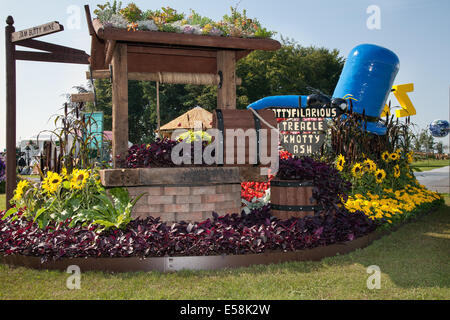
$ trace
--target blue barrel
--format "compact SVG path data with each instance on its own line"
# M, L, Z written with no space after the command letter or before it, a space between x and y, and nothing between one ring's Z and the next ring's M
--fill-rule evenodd
M364 109L367 116L376 117L380 117L390 93L395 78L399 70L399 60L396 54L385 48L371 44L361 44L356 47L350 52L337 85L332 98L338 98L351 99L353 103L353 110L358 113L362 114Z

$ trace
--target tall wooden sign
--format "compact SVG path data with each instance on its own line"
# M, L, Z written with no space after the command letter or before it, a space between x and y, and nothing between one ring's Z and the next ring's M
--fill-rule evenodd
M6 169L6 196L7 210L11 207L9 201L13 197L16 186L16 61L21 60L51 62L85 64L89 64L89 55L83 51L50 43L34 40L36 38L65 30L58 22L53 22L15 32L14 21L12 16L7 17L5 31L5 46L6 68ZM21 46L44 51L42 52L16 50L16 46Z

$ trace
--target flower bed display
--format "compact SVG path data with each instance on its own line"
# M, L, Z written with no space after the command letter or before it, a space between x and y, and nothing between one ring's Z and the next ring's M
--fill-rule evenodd
M272 250L291 251L353 240L374 231L376 225L362 214L347 215L343 210L336 211L335 216L319 217L310 217L281 221L270 216L269 208L265 207L250 214L241 216L237 214L222 216L215 215L214 218L199 223L191 224L185 222L169 225L151 217L132 221L125 230L116 229L99 234L94 227L70 226L66 223L52 224L43 229L22 215L15 218L0 219L0 252L5 255L20 254L30 256L38 256L44 259L55 259L71 257L146 257L206 255L261 253Z
M168 7L164 7L159 10L152 10L142 11L136 4L132 3L121 9L121 4L114 1L112 4L108 2L104 5L98 5L98 9L94 11L101 23L106 27L110 27L132 31L153 31L216 36L225 36L249 38L271 38L275 33L262 27L260 23L257 19L251 19L247 16L246 9L241 13L234 8L231 8L231 15L224 15L221 21L216 22L209 18L202 16L193 10L187 16L183 13L178 13L175 9Z
M344 206L351 212L364 212L367 217L381 224L396 224L436 204L442 202L441 196L437 193L426 189L425 186L419 184L413 173L409 165L413 161L412 152L406 152L399 149L391 153L387 151L383 152L380 160L371 159L364 156L362 161L351 164L347 164L344 156L340 155L336 159L335 164L336 168L343 173L341 174L353 183L349 194L348 199L342 199Z
M48 172L42 183L33 185L27 181L19 182L12 202L16 207L0 214L0 253L14 263L28 265L20 257L37 257L44 261L71 261L64 259L147 258L171 257L202 258L202 268L223 266L225 256L229 264L248 265L254 261L261 263L302 259L302 250L325 249L305 255L313 257L325 257L367 245L376 229L396 226L441 204L442 200L439 195L418 184L409 165L412 158L410 153L398 148L395 152L383 152L379 159L363 156L352 162L340 154L334 162L322 162L309 157L297 158L285 152L280 152L279 171L265 182L250 182L241 184L240 168L197 165L175 166L171 159L171 151L180 142L163 139L147 145L133 146L122 160L125 169L100 171L75 169L69 174L65 169L60 173ZM315 216L285 219L276 218L270 208L270 185L273 179L290 182L309 181L313 184L312 196L319 207ZM137 270L153 269L155 263L172 263L165 261L140 264L130 259ZM184 140L194 141L197 136L189 133ZM345 249L332 245L354 243ZM177 262L188 268L193 261ZM245 205L242 211L239 207L241 196ZM202 147L206 147L210 141L204 141ZM120 266L116 270L129 270ZM288 258L279 255L290 254Z
M131 213L134 206L141 196L132 199L124 188L113 188L107 191L100 183L98 172L91 170L74 169L69 175L64 167L61 174L49 171L41 183L33 184L26 179L19 182L11 202L14 206L5 213L3 217L14 219L23 218L33 222L42 229L46 228L55 223L68 223L69 228L78 224L87 225L94 224L99 231L114 228L124 228L131 220Z

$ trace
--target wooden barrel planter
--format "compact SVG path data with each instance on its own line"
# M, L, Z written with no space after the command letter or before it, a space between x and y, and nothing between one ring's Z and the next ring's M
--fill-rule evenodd
M297 218L302 218L306 216L313 216L318 209L317 203L313 197L313 190L314 186L312 181L279 180L273 180L271 183L271 209L272 215L282 220L286 220L294 217Z
M272 154L271 146L272 136L271 128L266 123L270 124L273 128L277 129L277 123L274 112L270 110L257 110L258 117L250 110L232 110L216 109L213 113L213 118L212 127L218 129L222 134L223 140L219 141L220 145L219 149L223 156L223 164L226 166L257 166L261 165L260 153L262 145L261 137L262 139L261 129L266 129L267 133L266 156L271 158ZM256 142L250 147L250 139L249 135L245 136L245 143L240 142L236 136L233 144L227 142L227 129L231 129L236 130L241 129L246 133L250 133L249 129L254 129ZM245 154L245 159L243 158L238 160L238 154ZM233 159L233 163L227 162L227 155L230 155L230 159ZM275 152L278 154L278 142L275 143L277 147ZM262 167L267 167L271 164L263 164ZM231 158L231 152L235 155ZM261 118L265 120L263 122Z

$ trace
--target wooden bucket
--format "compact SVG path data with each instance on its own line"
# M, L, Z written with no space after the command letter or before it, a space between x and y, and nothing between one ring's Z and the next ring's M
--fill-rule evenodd
M278 180L271 180L271 209L272 215L282 220L286 220L294 217L297 218L302 218L306 216L314 216L315 211L318 210L317 204L313 196L313 190L314 186L312 181L279 180Z
M250 110L234 110L216 109L213 113L213 118L212 127L217 129L223 134L223 140L220 144L223 155L224 166L256 166L260 165L261 129L266 129L267 135L267 146L266 156L271 158L272 154L271 146L272 134L271 128L264 121L271 125L275 130L277 127L277 123L274 112L270 110L257 110L257 114L265 120L263 121ZM250 144L250 136L245 136L245 143L239 142L238 138L234 137L234 142L229 144L228 141L232 142L231 137L227 140L227 129L242 129L245 133L249 129L255 129L253 137L256 143ZM238 163L238 154L245 154L245 159L243 156ZM233 159L232 163L227 163L227 155L230 155L230 159ZM276 152L278 157L278 137L277 138L276 147ZM270 164L262 165L267 168ZM233 158L230 153L234 154Z

